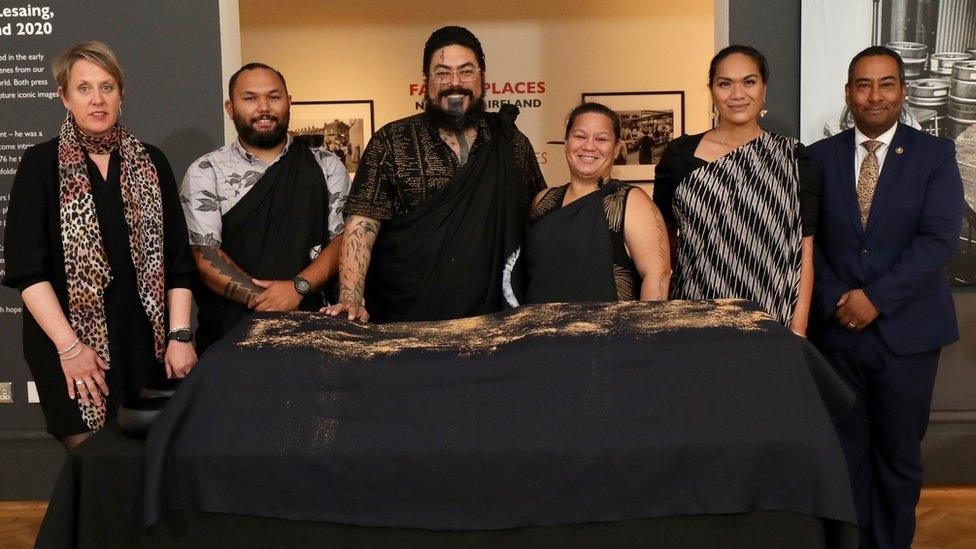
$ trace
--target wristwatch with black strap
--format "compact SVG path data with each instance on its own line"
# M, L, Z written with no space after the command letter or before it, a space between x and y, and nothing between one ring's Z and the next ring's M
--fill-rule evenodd
M182 326L184 327L178 327L170 330L167 335L167 339L170 340L180 342L192 342L193 338L193 331L188 327Z
M304 296L308 295L311 290L311 285L307 279L297 276L292 279L296 290L299 295Z

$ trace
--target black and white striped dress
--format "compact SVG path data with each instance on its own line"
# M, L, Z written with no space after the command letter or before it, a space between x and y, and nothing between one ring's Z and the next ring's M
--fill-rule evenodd
M675 185L671 205L673 221L679 235L676 258L671 284L670 298L693 300L728 298L740 298L754 301L777 321L789 325L798 296L805 222L801 219L800 178L797 159L798 143L795 139L770 133L766 133L721 158L693 169Z

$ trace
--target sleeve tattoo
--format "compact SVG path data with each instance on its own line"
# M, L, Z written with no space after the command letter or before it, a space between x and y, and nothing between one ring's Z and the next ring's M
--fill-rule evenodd
M655 225L658 232L658 259L662 265L670 266L670 262L671 256L668 244L668 232L662 217L657 208L653 208L652 212ZM667 268L662 270L658 278L658 284L657 297L662 300L666 300L668 296L669 284L671 269Z
M340 302L363 303L365 280L370 261L372 247L379 232L380 222L369 218L359 218L345 233L343 245L343 252L340 262Z
M202 261L210 266L219 279L217 285L225 284L221 295L228 299L246 305L254 298L261 294L263 289L252 283L250 276L238 267L230 262L228 257L216 247L208 246L193 246L199 253Z

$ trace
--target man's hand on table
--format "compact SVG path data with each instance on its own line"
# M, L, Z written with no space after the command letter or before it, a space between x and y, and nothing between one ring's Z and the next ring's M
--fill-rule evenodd
M356 291L343 288L340 291L340 299L337 304L321 308L319 312L335 317L342 315L350 321L363 323L367 323L369 319L369 314L366 309L362 295Z
M267 280L251 279L254 284L265 290L251 301L249 305L253 310L261 312L287 312L295 310L301 302L302 297L295 288L294 282L290 280Z

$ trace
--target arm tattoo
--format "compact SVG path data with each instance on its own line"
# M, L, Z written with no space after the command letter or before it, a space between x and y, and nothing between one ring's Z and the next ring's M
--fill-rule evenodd
M363 297L361 293L355 290L346 288L341 288L339 294L339 301L343 302L362 303Z
M224 292L224 297L236 302L244 304L249 303L252 298L257 296L259 294L252 290L244 287L238 282L231 281L228 284Z
M344 234L343 253L340 262L340 301L362 304L363 299L366 273L368 269L371 256L372 247L380 228L380 222L369 218L363 218Z
M231 265L217 247L209 246L196 246L203 261L209 263L217 272L218 276L229 278L223 292L223 297L245 305L264 290L252 283L249 275L238 268Z
M670 253L668 247L668 232L662 217L657 208L653 208L652 214L655 226L658 231L658 259L664 265L670 265ZM657 297L662 300L666 300L668 296L668 290L670 275L670 269L664 269L658 278L658 282Z

